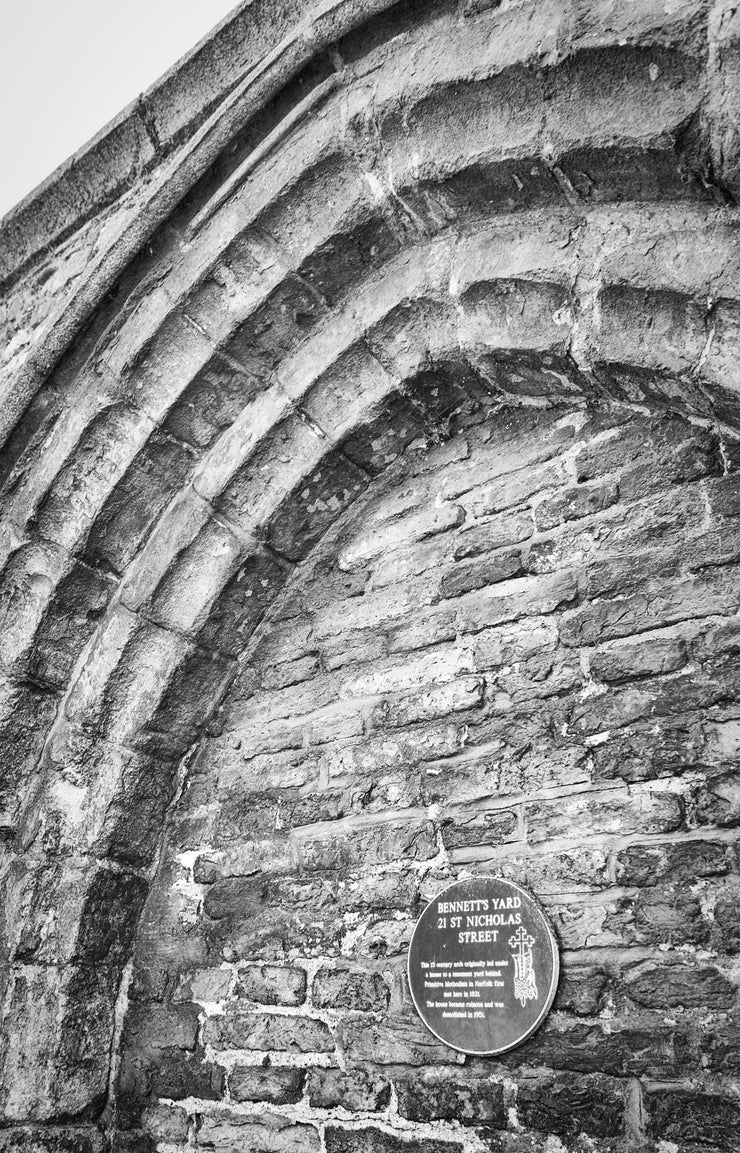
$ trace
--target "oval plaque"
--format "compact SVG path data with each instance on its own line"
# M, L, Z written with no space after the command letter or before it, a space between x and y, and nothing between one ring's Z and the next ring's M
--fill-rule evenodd
M542 1023L554 999L559 973L558 947L544 913L533 896L514 882L490 877L458 881L442 891L425 908L416 925L408 953L408 978L413 1001L422 1020L435 1036L453 1048L472 1055L495 1055L510 1049L527 1039Z

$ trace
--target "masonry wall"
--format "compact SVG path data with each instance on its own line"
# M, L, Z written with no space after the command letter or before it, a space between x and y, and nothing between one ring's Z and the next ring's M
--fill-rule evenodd
M445 444L415 442L338 523L292 579L254 635L225 704L189 767L170 817L156 882L145 909L129 984L116 1102L120 1149L357 1153L572 1150L736 1150L740 1128L738 1003L740 927L736 826L740 821L740 793L733 767L740 741L738 448L701 423L598 404L576 407L473 408ZM413 1011L404 974L409 937L422 906L451 880L472 874L507 876L531 888L544 901L559 940L564 970L553 1012L534 1038L501 1059L467 1059L434 1039Z

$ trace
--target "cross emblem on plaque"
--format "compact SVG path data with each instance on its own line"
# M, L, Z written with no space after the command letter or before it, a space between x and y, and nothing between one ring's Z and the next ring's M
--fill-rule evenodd
M534 943L535 939L528 934L524 928L520 926L517 931L509 940L509 945L512 950L518 951L520 956L524 953L530 950Z
M533 960L532 947L535 942L535 938L526 932L522 925L517 930L509 939L509 946L512 950L515 968L514 987L514 995L520 1003L523 1009L528 1000L537 1000L539 996L536 981Z

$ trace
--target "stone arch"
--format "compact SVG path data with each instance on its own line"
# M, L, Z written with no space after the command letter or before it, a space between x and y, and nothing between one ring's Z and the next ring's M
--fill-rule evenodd
M116 998L164 813L186 757L234 674L238 657L269 598L252 614L245 591L278 590L336 518L412 438L440 436L451 411L480 402L501 407L601 398L702 420L727 447L737 421L735 367L737 308L732 110L721 68L734 43L723 6L688 8L671 22L647 4L636 14L599 19L575 3L546 23L527 4L505 10L444 4L332 8L295 26L274 22L287 41L257 77L248 75L183 147L162 160L161 177L122 214L117 243L104 251L13 378L7 413L17 420L3 454L6 627L2 655L7 693L8 757L28 791L6 820L7 840L23 854L8 866L8 907L14 914L7 959L15 965L8 1004L22 1038L25 1018L38 1034L38 1011L56 1038L45 1067L32 1040L8 1059L17 1076L38 1060L36 1084L12 1082L6 1112L13 1123L94 1117L106 1097ZM90 932L103 908L112 926L104 946ZM244 96L273 101L254 119ZM292 92L277 90L302 68ZM96 967L96 991L82 979Z

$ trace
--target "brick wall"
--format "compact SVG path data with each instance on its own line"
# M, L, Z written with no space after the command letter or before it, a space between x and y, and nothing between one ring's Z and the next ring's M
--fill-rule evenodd
M711 1047L689 1028L680 1078L601 1054L603 1083L542 1057L558 1085L540 1092L536 1062L477 1093L485 1142L521 1152L515 1116L557 1150L559 1124L626 1128L626 1144L726 1146L732 1097L733 1025L710 1029L732 971L713 955L731 931L732 902L695 897L680 852L621 861L641 828L652 846L699 839L726 844L734 811L729 627L735 614L733 489L740 418L738 255L738 16L733 0L603 0L334 0L248 3L109 133L0 230L7 360L0 382L0 928L0 1111L0 1147L44 1153L101 1153L113 1139L141 1149L140 1110L177 1147L188 1108L151 1115L150 1103L193 1092L238 1116L270 1115L264 1146L293 1140L280 1118L310 1126L382 1128L459 1145L460 1128L411 1101L435 1055L402 1004L397 968L411 922L431 890L459 868L511 868L547 897L567 952L584 948L581 1029L627 1005L621 946L642 964L696 935L698 1016ZM267 1009L336 1028L296 1024L295 1053L273 1064L296 1102L249 1104L251 1073L221 1081L217 1016L205 1066L199 1008L229 997L235 966L252 961L306 972L286 979L296 1004ZM345 1048L372 1080L341 1109L342 1081L325 1090ZM624 1018L682 1032L678 1007L642 1005L637 983ZM582 841L568 840L585 821L604 856L601 887ZM270 997L271 973L243 978L246 1006ZM585 546L578 525L626 519ZM343 1026L323 1004L364 1004ZM238 739L253 753L251 788L234 747ZM136 936L157 962L130 969ZM421 1063L407 1092L402 1061L412 1048ZM563 1137L579 1151L622 1137ZM324 1137L336 1149L362 1140L357 1131ZM259 1149L259 1130L220 1143ZM680 886L680 913L665 910L672 884ZM335 961L373 973L345 979ZM536 1111L560 1100L561 1121ZM228 939L232 908L247 919ZM636 621L647 647L629 649ZM682 976L678 959L659 989Z
M399 1151L634 1149L655 1138L664 1150L735 1149L740 1121L738 1015L740 896L735 827L740 821L740 795L733 769L740 739L738 478L715 431L676 417L648 417L624 405L492 411L481 405L446 444L424 448L416 443L332 530L315 557L289 584L255 634L232 689L189 771L170 819L160 869L144 914L129 992L118 1097L119 1124L136 1127L140 1109L156 1149ZM405 974L406 950L416 917L427 900L454 878L489 872L523 882L542 898L558 935L564 968L553 1013L531 1041L500 1059L465 1059L429 1034L411 1007Z

